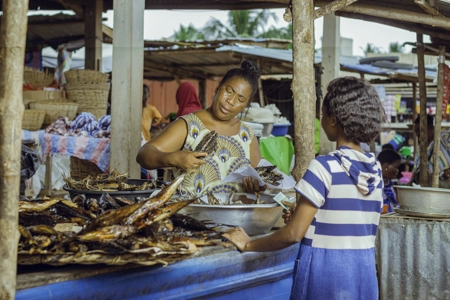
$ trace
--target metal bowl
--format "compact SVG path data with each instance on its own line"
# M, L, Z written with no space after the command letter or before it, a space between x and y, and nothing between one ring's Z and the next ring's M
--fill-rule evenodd
M398 201L403 211L409 211L422 213L429 214L435 214L446 215L450 214L450 189L434 188L417 187L403 186L396 186L398 197Z
M272 132L274 126L274 122L269 122L267 123L260 123L264 126L262 132L262 137L269 137Z
M263 234L268 232L274 225L282 213L282 207L273 201L273 195L263 195L266 196L270 196L272 199L269 204L265 198L266 204L226 205L192 204L180 210L180 213L189 215L201 221L211 221L215 223L226 225L242 227L250 236ZM252 194L245 194L250 197L255 196Z
M104 193L108 193L112 198L118 197L122 197L133 200L137 200L134 198L143 197L149 197L156 189L137 191L99 191L77 190L69 188L64 184L63 189L69 192L71 199L80 194L84 194L88 198L92 198L99 199ZM147 182L150 180L136 179L129 179L125 182L128 184L141 185L145 182Z

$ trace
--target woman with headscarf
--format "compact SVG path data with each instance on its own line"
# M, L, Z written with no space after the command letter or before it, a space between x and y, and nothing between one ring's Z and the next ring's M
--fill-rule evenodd
M198 111L202 109L195 87L189 82L183 82L178 88L176 94L176 100L179 107L176 117L187 115L193 112Z

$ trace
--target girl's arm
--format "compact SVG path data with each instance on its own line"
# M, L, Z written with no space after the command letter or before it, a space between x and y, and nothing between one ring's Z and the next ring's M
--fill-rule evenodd
M254 240L251 240L242 228L236 229L223 234L223 236L235 244L240 251L245 251L266 252L279 250L285 248L301 241L312 222L317 211L317 207L312 204L309 200L301 196L296 208L291 219L288 224L272 234L262 238Z

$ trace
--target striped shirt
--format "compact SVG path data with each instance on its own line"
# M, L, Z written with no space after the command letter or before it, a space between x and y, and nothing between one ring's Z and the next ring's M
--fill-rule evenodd
M301 243L317 248L334 249L368 249L373 248L378 227L380 215L383 204L382 190L383 186L381 167L373 154L359 152L346 147L341 147L327 155L319 156L312 160L304 176L295 187L296 191L314 204L318 210Z
M440 138L439 155L439 168L440 172L450 168L450 133L443 133ZM428 146L427 150L428 164L429 173L431 174L433 171L433 157L432 153L434 145L434 140ZM413 173L417 173L420 169L420 147L418 147L414 160L414 166Z

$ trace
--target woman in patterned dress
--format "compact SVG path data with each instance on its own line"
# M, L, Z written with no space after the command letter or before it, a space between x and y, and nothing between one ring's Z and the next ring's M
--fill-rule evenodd
M337 149L326 155L319 156L312 160L302 179L298 182L295 189L299 194L299 200L292 214L286 214L287 225L272 234L252 241L240 227L223 235L233 243L242 251L275 251L300 242L299 252L294 267L291 299L352 299L378 300L378 287L376 274L374 244L383 203L382 189L383 185L381 165L372 153L364 152L360 146L361 142L368 143L379 135L385 114L376 91L368 82L352 77L337 78L329 84L322 108L322 126L329 140L336 141Z
M182 190L201 194L206 191L228 193L245 191L261 192L266 189L264 185L260 187L256 179L248 178L244 179L243 185L235 183L225 183L221 180L230 173L241 167L248 165L256 167L261 159L258 142L251 129L235 117L250 104L256 92L260 73L255 63L248 61L243 61L240 68L229 69L217 87L211 107L181 117L174 121L159 135L143 146L137 154L137 162L146 169L152 169L172 167L175 176L185 170L194 169L194 172L189 172L182 185ZM211 156L207 153L193 151L204 136L213 130L218 134L216 151Z

